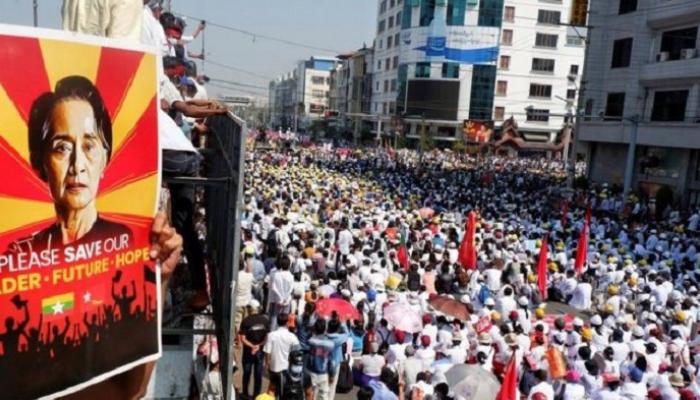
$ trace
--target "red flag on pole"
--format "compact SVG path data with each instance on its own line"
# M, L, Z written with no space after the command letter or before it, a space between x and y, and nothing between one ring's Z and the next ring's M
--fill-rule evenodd
M548 232L542 240L539 256L537 272L538 274L538 285L542 299L545 300L547 297L547 273L548 239Z
M515 352L514 351L506 368L503 381L500 389L495 399L496 400L519 400L518 391L517 389L518 377Z
M468 215L468 220L466 226L466 231L460 246L458 258L458 262L465 268L470 269L476 269L476 252L474 242L476 219L476 213L472 210Z
M588 226L590 226L591 214L591 207L589 206L587 206L585 214L585 224Z
M575 263L575 271L577 275L581 275L583 273L583 269L587 256L587 252L589 236L589 232L588 223L584 223L584 226L580 234L577 247L577 251Z
M410 266L408 254L406 245L406 241L405 232L402 232L400 239L400 243L399 248L397 253L397 257L400 265L406 273L408 271Z

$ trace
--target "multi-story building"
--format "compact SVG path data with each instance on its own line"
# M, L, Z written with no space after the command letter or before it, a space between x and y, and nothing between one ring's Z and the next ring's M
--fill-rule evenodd
M332 72L331 97L332 111L337 111L338 126L341 132L347 133L348 139L358 140L361 132L366 128L370 130L373 119L371 113L372 76L373 54L373 48L364 47L356 51L338 56L340 62L337 68Z
M498 129L505 119L513 117L526 139L546 142L554 140L556 133L562 129L565 115L573 111L584 55L585 29L568 27L566 23L573 0L540 1L524 0L379 0L374 61L371 113L388 119L392 116L402 117L409 138L418 136L424 125L430 134L441 140L454 140L461 136L463 120L495 121ZM382 130L388 133L393 127L386 123Z
M404 0L379 0L377 4L377 33L374 42L374 59L372 65L373 70L371 103L369 111L374 117L370 119L374 121L380 119L386 123L397 113L398 80L400 45L401 25L404 9ZM383 125L389 130L389 124ZM413 0L405 0L408 4Z
M339 61L333 57L312 57L308 60L300 60L293 71L275 80L270 83L270 107L273 111L271 116L273 124L277 123L288 127L307 128L315 121L322 118L329 105L330 87L330 74Z
M652 195L662 186L669 186L685 205L696 205L700 203L700 136L696 134L700 128L700 59L698 55L698 33L700 25L700 2L683 0L592 0L589 24L593 26L590 35L590 45L584 80L587 84L582 96L586 115L581 124L577 149L587 156L589 179L596 182L615 183L628 186L632 190L640 189ZM627 164L628 154L633 156Z
M568 25L573 0L548 1L514 0L505 0L504 6L494 98L493 119L498 130L504 121L512 117L517 121L519 132L529 140L543 142L552 142L564 125L566 114L575 114L575 107L584 59L586 29Z

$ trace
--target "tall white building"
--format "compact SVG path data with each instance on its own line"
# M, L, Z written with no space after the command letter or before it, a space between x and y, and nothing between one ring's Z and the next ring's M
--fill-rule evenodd
M629 172L629 188L653 195L663 186L669 186L684 205L700 205L700 79L700 59L698 55L698 33L700 25L700 1L676 0L592 0L589 24L595 27L591 30L590 47L584 80L588 82L583 95L586 115L581 125L577 150L587 155L589 180L624 185L626 172ZM626 165L628 154L632 154L630 169Z
M573 0L553 1L505 0L501 33L499 57L494 96L493 119L497 128L508 118L513 117L517 123L521 134L533 141L553 141L557 132L562 129L567 113L575 114L575 107L584 60L586 29L567 25ZM525 112L529 107L533 111Z
M436 139L452 141L461 137L464 120L495 121L497 129L505 118L514 117L522 134L528 139L551 142L564 125L564 115L573 111L584 58L585 29L566 27L573 0L379 0L371 113L382 115L387 119L394 115L402 118L409 139L419 137L423 125ZM387 123L383 130L388 133L393 127ZM529 107L534 111L529 113L524 110Z
M295 69L270 83L270 107L272 111L272 123L288 127L294 127L305 129L315 121L321 119L329 106L330 88L330 74L339 62L335 57L311 57L310 59L299 61Z

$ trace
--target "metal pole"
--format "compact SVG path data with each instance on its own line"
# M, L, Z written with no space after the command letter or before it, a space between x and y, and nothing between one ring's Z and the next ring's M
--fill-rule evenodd
M34 27L38 27L38 0L33 0L33 25Z
M633 125L629 143L625 167L624 182L624 194L623 199L627 198L630 192L631 188L635 162L638 127L639 125L639 119L638 115L633 117L625 120L631 121Z
M201 51L202 63L202 67L201 72L203 76L205 73L205 62L206 58L205 53L205 33L206 29L201 31L202 39L202 47Z

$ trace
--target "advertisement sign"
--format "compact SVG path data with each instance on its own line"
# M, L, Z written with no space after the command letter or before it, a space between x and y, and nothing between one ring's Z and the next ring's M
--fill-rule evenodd
M97 37L86 37L62 32L0 25L0 173L3 182L0 188L0 312L3 322L0 326L0 392L5 399L51 398L70 393L157 358L160 352L158 272L149 258L149 233L157 203L159 180L159 147L157 131L157 94L156 55L148 50Z
M589 0L574 0L572 4L570 20L570 25L575 26L585 27L587 25L588 7Z
M485 121L467 120L463 120L463 132L466 142L486 143L490 141L492 135L494 130L494 126L492 121Z
M498 55L499 27L469 26L446 26L446 6L436 6L433 20L429 26L407 29L401 31L401 42L400 63L433 62L452 62L464 64L480 64L495 65Z

